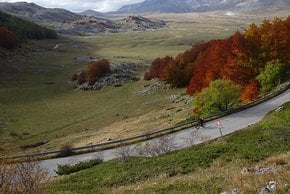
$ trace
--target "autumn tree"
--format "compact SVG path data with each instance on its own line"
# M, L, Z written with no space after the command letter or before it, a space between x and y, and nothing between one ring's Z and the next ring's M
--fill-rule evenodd
M240 97L241 87L228 80L223 80L219 79L219 80L212 81L208 87L204 89L199 93L195 95L193 102L195 108L198 109L202 110L202 114L207 114L221 112L225 111L236 106L240 101Z
M262 92L266 92L270 91L273 87L279 83L282 77L285 73L286 65L282 63L278 60L273 60L275 61L268 62L263 71L258 75L256 79L258 80L261 86L261 90Z
M240 95L241 100L245 103L248 103L252 101L258 97L260 93L259 90L259 83L255 80L251 80L243 89L241 93L241 97Z
M7 29L3 27L0 27L0 46L1 46L7 49L12 49L16 47L17 46L17 42L15 34Z
M79 85L83 84L86 80L86 71L83 71L78 74L78 78L77 81Z
M227 62L228 58L231 54L229 50L230 49L228 40L213 40L215 41L210 41L210 45L205 51L200 54L195 62L195 65L193 75L187 88L187 93L192 95L193 94L202 90L203 88L208 87L211 81L222 78L221 73L223 67Z
M145 80L149 80L155 78L161 78L161 75L165 68L167 66L172 62L174 62L174 59L170 56L166 56L162 58L158 58L153 61L148 72L145 73L144 78Z
M109 63L110 62L105 59L99 59L101 60L91 62L88 66L86 73L86 77L85 79L88 83L89 85L93 85L96 81L99 78L103 76L111 71L111 68Z
M245 102L256 98L259 94L258 86L262 86L262 90L266 90L271 89L275 81L268 81L261 71L264 71L268 61L278 60L283 64L290 65L290 16L285 20L276 17L272 21L265 19L259 27L253 23L247 29L244 34L237 32L227 39L219 40L213 40L195 45L190 49L181 54L177 55L175 59L171 57L158 58L152 62L150 69L145 75L145 79L150 79L156 77L171 84L173 87L182 87L187 86L186 90L188 94L193 95L201 91L205 88L209 86L211 82L218 79L229 80L243 87L243 91L241 97ZM254 81L255 79L259 82Z

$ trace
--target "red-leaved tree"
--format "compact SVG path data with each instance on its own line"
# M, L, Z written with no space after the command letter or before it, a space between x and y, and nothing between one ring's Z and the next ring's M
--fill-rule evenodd
M0 27L0 46L1 46L7 49L11 49L9 50L16 48L17 44L17 40L15 34L7 29L3 27Z

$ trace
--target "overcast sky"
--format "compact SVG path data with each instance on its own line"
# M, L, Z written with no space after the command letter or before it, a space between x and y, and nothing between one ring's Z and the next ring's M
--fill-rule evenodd
M73 11L81 11L85 10L92 9L96 11L107 12L116 10L122 6L128 4L143 2L145 0L0 0L0 2L21 2L25 1L28 2L33 2L41 6L49 8L62 8L67 9Z

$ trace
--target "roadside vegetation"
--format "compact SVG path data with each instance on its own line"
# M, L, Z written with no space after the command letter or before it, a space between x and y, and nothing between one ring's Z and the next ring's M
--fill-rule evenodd
M290 141L289 137L290 109L290 104L289 102L284 105L282 110L278 111L274 111L266 116L266 118L257 124L218 140L189 148L176 151L163 155L151 158L136 157L128 158L124 163L117 160L106 162L92 168L59 180L52 182L47 192L50 193L87 193L92 192L99 193L118 192L122 193L131 192L145 193L152 192L180 192L203 193L219 193L226 190L231 191L236 188L240 192L250 192L255 193L258 191L270 181L277 181L277 191L282 193L287 191L290 178L289 173L286 172L289 167L289 161ZM250 170L241 175L241 171L245 168L261 165L264 161L270 161L270 156L272 162L268 162L267 167L275 165L275 169L266 173L256 174Z

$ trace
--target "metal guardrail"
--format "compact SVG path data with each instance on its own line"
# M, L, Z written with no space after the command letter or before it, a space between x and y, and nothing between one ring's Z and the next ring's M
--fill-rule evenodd
M129 141L136 140L143 138L149 138L155 135L159 135L160 136L165 134L163 133L167 133L174 130L175 129L181 128L186 126L196 124L197 120L198 119L195 119L167 128L159 130L148 132L138 135L126 138L115 140L110 141L102 143L85 146L78 147L64 150L58 150L46 151L35 153L18 155L9 157L1 157L0 159L17 159L31 157L41 156L61 153L65 151L76 151L95 148L100 147L109 146L124 143L126 142L129 143ZM209 117L205 118L205 121L209 121L212 120L231 114L244 110L266 101L284 92L290 88L290 82L287 82L283 87L278 90L267 95L259 99L247 104L218 114L210 115Z
M182 127L188 126L189 125L193 125L197 120L195 119L190 121L167 128L160 130L153 131L144 133L144 134L133 136L127 138L117 139L119 140L114 140L102 143L85 146L77 147L64 150L59 150L45 151L36 153L26 154L8 157L3 158L5 157L0 158L1 159L16 159L29 157L33 157L46 155L55 154L61 153L65 151L76 151L88 149L92 149L94 148L108 146L116 144L120 144L126 142L128 142L132 140L135 140L143 138L149 138L155 135L156 135L167 132L172 131L175 129Z

